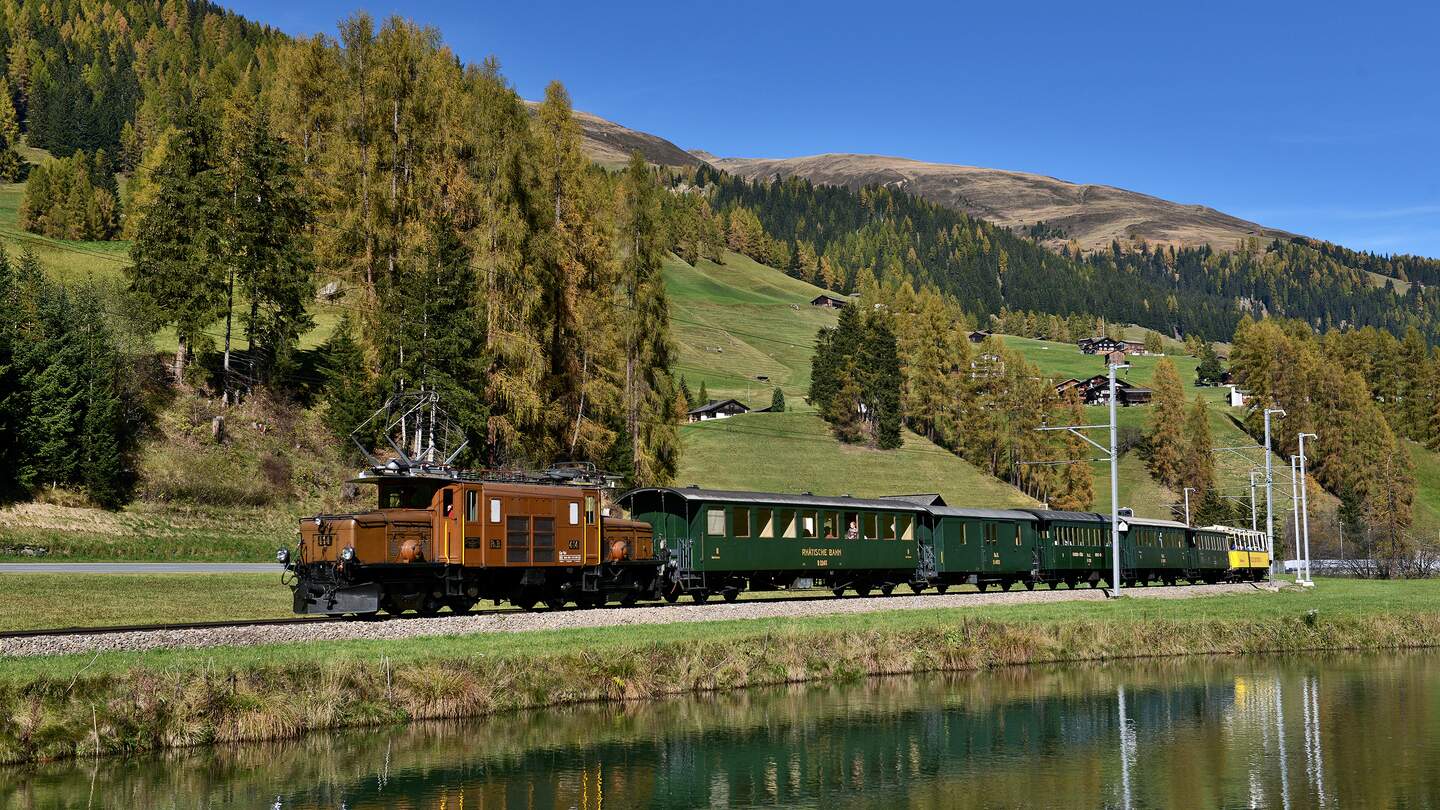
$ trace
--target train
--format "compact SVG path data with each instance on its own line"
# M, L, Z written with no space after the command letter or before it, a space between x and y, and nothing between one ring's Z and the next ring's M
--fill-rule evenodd
M823 588L838 596L885 594L904 587L917 594L968 585L980 591L1110 585L1112 523L1109 515L1038 508L979 509L949 506L939 494L865 498L669 487L637 487L607 501L613 480L586 465L561 466L537 473L471 473L440 465L390 463L363 471L352 483L376 486L376 508L359 513L318 515L300 520L297 545L276 553L292 587L294 613L355 616L466 613L482 600L529 609L668 601L736 600L742 592ZM1221 526L1195 527L1172 521L1123 516L1119 526L1122 585L1261 581L1268 576L1270 561L1263 533Z

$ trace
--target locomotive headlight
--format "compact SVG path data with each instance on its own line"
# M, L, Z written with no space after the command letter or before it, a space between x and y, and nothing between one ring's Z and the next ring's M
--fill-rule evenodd
M354 560L356 556L355 549L352 547L345 547L340 553L340 559L345 562L350 562Z
M287 548L281 548L276 553L276 561L283 566L288 566L291 558L290 550Z

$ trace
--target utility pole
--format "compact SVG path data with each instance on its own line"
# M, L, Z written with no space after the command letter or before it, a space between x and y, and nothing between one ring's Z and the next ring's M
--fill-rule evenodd
M1295 526L1295 553L1296 565L1299 565L1300 555L1300 455L1291 455L1290 460L1290 516L1290 520ZM1300 583L1300 569L1296 567L1295 576L1296 585Z
M1184 506L1185 522L1187 526L1191 526L1190 493L1193 492L1198 492L1197 488L1187 487L1183 489L1184 501Z
M1271 418L1272 414L1283 418L1287 415L1285 410L1276 408L1268 408L1263 411L1264 419L1265 479L1266 501L1266 537L1270 560L1269 572L1271 583L1275 577L1274 569L1275 557L1274 551L1273 520L1273 482L1271 428Z
M1037 431L1064 430L1078 437L1107 456L1110 464L1111 494L1111 523L1112 573L1110 581L1112 598L1120 596L1122 571L1121 566L1119 501L1118 492L1118 449L1116 403L1116 370L1131 368L1128 363L1108 364L1109 384L1109 425L1085 425L1050 427L1040 427ZM1109 444L1108 448L1085 435L1080 431L1109 428Z
M1306 482L1305 438L1318 439L1318 435L1314 433L1307 433L1301 432L1299 436L1299 452L1301 512L1303 543L1303 563L1304 580L1301 584L1305 587L1313 587L1313 581L1311 577L1308 528L1308 496Z

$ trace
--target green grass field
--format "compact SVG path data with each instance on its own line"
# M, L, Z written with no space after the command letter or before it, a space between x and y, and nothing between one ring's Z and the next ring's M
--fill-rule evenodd
M1072 343L1061 343L1006 335L1001 337L1006 346L1017 351L1028 361L1034 364L1046 375L1055 377L1057 382L1066 378L1084 379L1107 372L1102 356L1084 354ZM1168 354L1179 374L1187 399L1193 399L1197 391L1213 404L1227 403L1228 389L1215 387L1196 387L1195 382L1199 359L1183 354ZM1158 356L1135 356L1128 359L1133 368L1117 372L1118 378L1140 387L1150 387L1156 366L1162 358Z
M281 569L277 564L275 574L0 574L0 587L6 595L0 602L0 631L78 626L91 627L118 625L276 618L292 616L291 591L280 582Z
M1312 609L1328 620L1440 613L1440 590L1427 581L1375 581L1320 579L1313 590L1288 589L1276 594L1254 592L1183 600L1132 598L1118 600L885 611L799 618L780 618L569 629L383 641L339 641L253 646L0 659L0 680L25 680L38 677L67 678L82 668L91 676L126 672L138 666L164 670L274 666L324 661L328 664L377 661L384 655L394 664L440 659L587 654L636 649L699 638L708 643L776 635L907 630L951 625L972 619L1011 623L1021 626L1075 622L1094 622L1135 627L1154 621L1181 622L1297 619Z
M790 405L799 405L809 386L811 358L817 330L836 323L835 311L811 306L808 302L822 290L736 253L727 253L724 266L703 260L693 269L671 255L664 268L672 315L672 331L680 350L676 372L684 375L692 393L697 393L702 380L711 399L734 398L756 407L769 406L773 387L783 387Z
M683 426L681 432L685 449L676 482L683 486L693 483L712 488L855 495L859 497L939 491L952 506L1002 507L1036 503L1018 490L979 471L964 460L907 430L902 448L891 452L844 445L834 439L827 425L812 411L750 414Z
M119 511L38 503L21 504L0 509L0 560L30 562L36 549L45 549L45 561L168 560L265 562L272 559L277 548L293 541L300 509L281 507L206 506L138 501Z

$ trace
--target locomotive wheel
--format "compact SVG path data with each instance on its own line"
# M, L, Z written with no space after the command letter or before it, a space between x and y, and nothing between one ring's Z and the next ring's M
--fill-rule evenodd
M948 591L949 585L944 583L936 584L936 589L939 594L944 595Z
M632 592L624 595L619 603L626 608L634 605L638 602L640 597L639 593Z
M511 603L523 611L530 612L534 610L538 601L532 597L520 597L522 598L513 599Z
M736 601L740 593L739 588L733 587L722 589L722 598L728 603L732 603Z
M707 590L697 590L691 592L691 598L695 604L703 604L707 602L710 594Z
M452 600L447 603L450 609L453 614L466 614L475 606L475 600L461 598Z
M423 617L435 617L440 611L442 604L439 600L431 597L427 597L421 603L416 612Z

